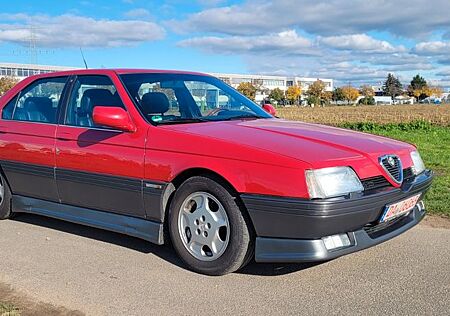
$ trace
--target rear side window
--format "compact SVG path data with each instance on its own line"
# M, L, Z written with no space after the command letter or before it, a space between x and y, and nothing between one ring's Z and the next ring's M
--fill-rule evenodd
M20 92L19 96L10 101L6 106L2 114L2 118L20 121L40 122L43 123L55 124L57 121L57 113L64 87L68 77L59 77L55 78L51 78L41 79L32 83ZM10 104L13 100L14 105Z
M11 120L13 116L13 112L18 98L18 96L16 96L8 102L5 106L2 111L2 119L9 120Z
M85 76L78 76L72 90L66 113L65 124L72 126L91 127L101 128L101 126L96 126L92 119L94 107L100 106L117 107L125 108L111 79L106 76L87 75Z

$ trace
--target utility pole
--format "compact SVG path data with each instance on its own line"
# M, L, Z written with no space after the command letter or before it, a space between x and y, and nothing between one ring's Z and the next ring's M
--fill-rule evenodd
M37 59L38 52L36 46L36 36L35 27L32 25L30 25L29 30L29 49L30 63L33 64L37 64L38 60Z
M55 50L49 49L38 49L38 31L41 27L34 25L29 25L29 26L17 28L17 30L24 30L25 35L22 40L22 46L26 48L22 49L16 49L12 51L13 55L27 55L27 62L31 64L38 64L38 55L43 54L53 54Z

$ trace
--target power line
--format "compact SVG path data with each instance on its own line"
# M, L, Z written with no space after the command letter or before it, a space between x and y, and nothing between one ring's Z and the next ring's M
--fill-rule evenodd
M28 36L24 40L23 44L27 44L27 49L15 49L12 51L12 55L21 55L23 54L28 55L28 60L30 64L38 64L38 56L44 54L54 54L54 50L42 49L38 49L38 37L36 31L44 28L39 26L34 25L30 25L26 27L13 27L8 29L20 30L24 30L28 31Z

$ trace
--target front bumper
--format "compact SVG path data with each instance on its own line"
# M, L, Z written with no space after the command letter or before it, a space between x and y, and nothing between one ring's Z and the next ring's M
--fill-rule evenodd
M405 199L416 194L421 193L420 201L432 183L433 173L427 170L410 181L404 182L401 188L389 188L367 193L357 197L334 199L315 200L249 195L242 195L241 197L248 210L257 234L255 254L256 262L306 262L327 260L370 247L392 238L415 226L425 216L425 210L417 206L407 215L388 222L378 224L386 205ZM350 246L332 250L327 250L321 238L337 234L347 234L351 242Z

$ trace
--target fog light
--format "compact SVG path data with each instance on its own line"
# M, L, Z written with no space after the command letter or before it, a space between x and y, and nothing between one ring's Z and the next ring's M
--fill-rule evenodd
M324 237L322 239L324 243L327 250L331 250L339 248L346 247L350 246L351 244L350 240L347 234L337 234L339 235L335 235Z
M422 200L418 202L416 206L420 212L424 211L425 210L425 206L423 200Z

